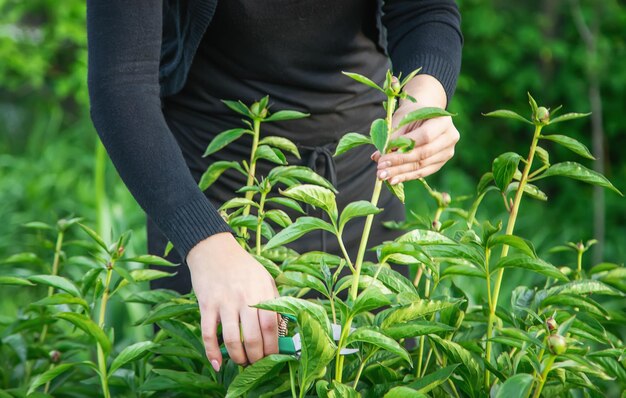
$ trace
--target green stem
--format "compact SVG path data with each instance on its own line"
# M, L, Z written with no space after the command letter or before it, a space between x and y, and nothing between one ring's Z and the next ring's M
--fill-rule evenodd
M60 257L63 242L64 238L64 231L60 230L58 233L53 261L52 270L52 275L57 276L59 271ZM42 332L40 336L39 342L43 343L46 337L48 329L48 323L43 326ZM54 289L51 285L48 290L47 297L51 297L54 292Z
M533 381L527 395L526 394L526 398L530 397L531 391L532 391L532 387L534 384L534 380L537 376L537 372L535 369L533 372ZM538 356L538 362L541 363L543 356L545 352L545 348L542 348L539 353ZM548 335L545 336L543 344L545 346L547 343Z
M341 234L338 234L337 236L340 249L349 267L352 271L353 272L355 271L354 268L353 264L345 247Z
M549 373L556 358L556 356L552 355L548 358L548 360L544 369L541 375L540 383L535 392L533 395L533 398L539 398L546 381Z
M297 365L293 362L289 362L290 385L291 387L292 398L297 398L296 388L295 371L295 365Z
M422 371L423 357L425 341L425 337L423 334L421 337L420 335L419 350L417 364L417 369L416 376L418 377L421 375Z
M259 204L257 224L256 233L256 255L261 256L261 234L262 224L264 216L263 214L264 210L264 206L267 193L263 192L261 196Z
M548 165L544 165L542 166L533 172L529 175L528 179L531 180L549 167Z
M44 394L48 394L51 382L51 380L47 382L46 383L44 389ZM48 371L50 371L55 368L55 364L50 364Z
M370 354L363 360L362 360L360 365L353 383L353 387L355 390L357 386L361 376L362 372L368 361L378 350L377 348L374 348Z
M108 202L106 188L106 169L107 155L104 147L100 140L97 139L94 172L94 184L96 212L96 218L97 231L103 238L108 239L110 231L110 221L108 209Z
M107 272L105 281L104 290L101 302L98 323L99 327L104 330L106 311L110 290L110 285L113 272L113 264L112 262L107 265ZM100 343L97 343L97 351L98 365L104 398L109 398L111 397L108 385L108 380L106 358L104 351Z
M256 166L256 162L255 158L260 136L260 120L255 119L253 122L253 143L252 145L250 159L246 186L249 187L253 185L255 177ZM254 193L253 191L247 191L244 197L248 200L252 200ZM246 205L244 208L243 215L250 215L250 206ZM246 227L241 228L241 235L245 236L247 231Z
M486 283L487 291L488 305L490 313L492 312L493 304L491 293L490 261L491 250L487 247L485 250L485 266ZM489 322L487 326L487 336L485 356L485 360L488 361L491 356L491 345L489 342L490 337L493 332L493 323ZM490 384L490 375L489 371L485 366L485 375L484 379L485 383L485 387L488 391Z
M426 360L423 367L423 370L420 376L418 377L424 377L428 368L429 363L433 353L433 351L432 346L429 350Z
M510 212L505 235L512 235L517 218L521 201L533 161L540 133L543 126L536 124L533 138L525 166L514 199L513 205ZM488 327L486 348L486 352L491 352L491 333L493 330L493 324L495 320L495 315L497 308L501 284L503 278L504 268L501 268L498 272L495 283L493 296L488 321ZM508 244L503 246L500 258L505 258L508 254L509 248ZM487 372L486 382L488 386L489 383L489 374ZM491 361L491 358L485 357L485 361Z
M440 365L441 367L445 367L445 363L442 359L441 353L440 355L438 351L433 345L433 352L437 361ZM460 396L451 378L448 378L447 381L451 388L456 398L460 398Z
M582 279L582 262L583 252L582 250L578 250L577 253L577 272L576 279Z
M352 318L351 316L347 317L345 324L342 327L340 338L338 342L338 346L337 351L335 363L336 363L335 376L335 380L340 383L342 382L343 364L344 357L341 353L341 350L345 344L350 328L351 328Z

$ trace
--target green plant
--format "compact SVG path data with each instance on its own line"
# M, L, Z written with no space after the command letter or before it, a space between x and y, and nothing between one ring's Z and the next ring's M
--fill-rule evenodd
M282 296L256 306L294 317L289 333L299 332L302 348L299 355L273 354L243 369L228 360L216 374L204 356L196 299L164 290L136 292L124 299L154 306L139 323L160 326L153 340L128 345L115 358L111 330L104 325L108 298L131 282L166 276L155 271L119 267L123 261L160 262L157 258L143 256L132 259L124 257L125 234L114 245L105 245L96 233L83 226L99 249L81 261L93 269L80 278L78 293L70 302L45 302L2 330L2 341L37 341L36 332L53 319L43 343L27 343L30 361L3 343L2 385L11 395L22 396L54 380L55 393L62 395L87 373L97 374L102 395L174 396L409 397L545 397L603 396L605 388L621 389L626 385L625 352L620 328L626 318L621 304L626 290L623 266L604 262L586 270L583 255L593 242L566 245L555 250L574 250L573 265L557 267L540 258L532 242L514 234L523 197L548 200L535 182L547 177L561 175L618 191L605 177L573 162L551 164L549 153L539 143L548 140L589 158L590 154L581 143L563 135L543 135L544 127L584 115L566 114L555 118L556 110L539 107L529 95L532 114L530 119L504 109L487 115L518 120L535 127L528 156L508 152L497 157L479 183L475 197L458 197L438 191L421 179L421 183L435 206L434 214L416 214L413 221L385 225L408 230L396 240L373 247L378 262L364 261L371 226L380 210L376 205L383 183L375 179L373 197L337 209L334 186L308 168L288 165L285 151L299 158L297 147L286 139L262 136L262 123L305 117L302 113L287 111L270 112L268 97L248 106L240 102L224 101L229 108L245 117L245 127L222 132L209 144L206 153L211 154L247 133L252 136L251 158L240 162L215 162L201 178L200 187L206 190L225 170L235 169L248 180L238 197L223 204L220 210L237 235L239 242L274 276ZM381 153L412 150L413 141L401 138L389 140L396 100L406 96L401 88L412 76L396 81L389 72L382 87L361 75L347 75L385 94L386 118L373 121L369 136L349 132L338 142L337 155L359 145L374 145ZM285 245L321 228L336 237L342 255L319 252L297 253ZM90 356L73 357L85 344L57 349L74 332L64 327L78 316L88 324ZM341 238L345 225L359 216L367 219L356 258L350 258ZM500 302L504 273L536 273L538 278L531 286L518 286L512 291L510 304ZM508 219L477 220L478 209L488 193L499 193ZM269 202L303 214L301 203L323 209L329 221L303 215L294 220L283 210L268 207ZM400 124L450 114L442 109L425 108L409 114ZM13 276L0 278L2 284L47 284L51 277ZM30 373L15 388L9 364L30 363ZM486 297L471 297L468 286L478 279L487 289ZM278 164L266 176L258 176L256 164L261 159ZM390 265L414 267L416 277L409 281ZM29 264L34 258L24 254L4 260L10 264ZM402 199L402 185L387 187ZM318 299L301 299L309 291L317 292ZM341 325L341 335L335 336L332 324ZM57 242L62 246L65 232L59 231ZM356 349L356 353L341 355L344 349ZM352 272L341 278L344 267ZM61 374L71 375L61 384ZM51 228L34 223L33 228Z

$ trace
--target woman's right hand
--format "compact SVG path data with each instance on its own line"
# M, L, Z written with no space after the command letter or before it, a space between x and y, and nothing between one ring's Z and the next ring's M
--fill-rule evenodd
M270 354L278 353L278 317L277 313L250 307L264 301L278 297L278 292L273 279L266 269L239 245L231 233L219 233L202 241L192 248L187 256L187 263L190 269L193 288L198 300L200 310L202 335L207 357L215 370L219 372L222 362L222 357L217 338L217 325L221 322L223 339L231 359L238 364L243 365L254 362Z

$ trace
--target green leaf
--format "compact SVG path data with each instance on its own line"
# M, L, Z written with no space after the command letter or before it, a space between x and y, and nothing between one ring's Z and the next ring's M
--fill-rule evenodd
M518 164L522 158L519 154L511 152L506 152L497 157L493 162L492 169L494 180L497 187L504 192L513 179L516 170L518 170Z
M600 304L588 297L566 294L560 294L547 297L540 302L540 307L544 308L550 305L561 306L567 306L579 309L577 310L601 316L607 316L608 312Z
M524 193L532 198L543 201L547 201L548 198L547 195L536 186L527 182L524 186ZM516 191L519 187L519 181L513 181L507 188L506 192L507 194L512 191Z
M31 222L23 224L22 227L29 228L29 229L48 230L54 230L55 228L43 222L33 221L35 222Z
M109 339L102 329L93 321L85 315L76 313L65 312L54 315L57 318L65 320L71 323L82 330L97 341L100 345L105 353L108 354L111 349L111 343Z
M0 264L24 264L28 263L37 264L41 263L41 259L34 253L24 252L25 253L20 253L12 255L2 260L0 260Z
M113 361L109 369L109 375L111 375L118 369L125 365L142 357L149 352L152 348L159 346L155 343L150 341L143 341L131 345L123 349Z
M624 294L613 288L601 282L593 280L580 280L549 288L546 295L549 296L560 294L570 294L574 295L591 294L595 294L615 296L624 296Z
M293 223L278 233L271 239L267 243L263 249L266 250L284 245L297 239L309 232L322 229L334 234L335 231L332 225L318 218L305 216L307 217L300 217Z
M152 372L165 377L176 382L178 386L185 387L192 387L196 389L208 391L222 391L224 386L214 381L209 377L201 374L183 371L178 371L166 369L152 369Z
M547 136L541 135L540 138L552 141L557 143L565 147L575 153L579 155L588 159L595 160L593 156L585 145L573 138L563 135L549 135Z
M337 348L333 340L328 333L328 329L324 328L320 322L307 311L301 311L297 316L298 324L300 329L301 335L302 348L300 360L300 370L299 372L300 386L303 391L307 391L316 380L324 375L326 371L326 367L334 357Z
M395 386L385 394L383 398L429 398L421 392L418 392L406 386Z
M316 389L317 395L321 398L361 398L361 394L356 391L353 387L342 384L334 380L330 384L325 380L319 380L316 384Z
M396 150L400 151L401 153L405 153L413 149L415 145L415 141L408 137L404 136L400 136L390 140L387 146L387 152L391 151Z
M212 140L206 149L202 157L206 157L218 151L228 145L232 142L236 140L249 131L245 129L241 128L236 128L221 132Z
M538 106L535 100L529 92L528 91L527 96L528 94L529 104L531 107L533 117L537 114Z
M266 258L262 256L258 256L253 254L253 256L258 262L262 264L265 268L272 276L274 278L278 277L281 273L282 272L279 266L269 259Z
M507 245L515 248L519 250L523 253L530 257L535 258L537 257L535 250L531 242L517 236L511 235L499 235L495 236L491 236L486 243L488 248L492 248L499 245Z
M195 304L167 304L169 305L161 306L157 307L151 311L140 321L135 324L138 325L142 325L154 323L160 321L178 317L179 316L198 312L198 306Z
M369 287L362 292L357 298L352 306L350 313L353 315L381 308L382 307L391 304L391 300L378 289L373 287Z
M385 119L377 119L372 122L370 130L370 134L371 140L374 145L381 153L385 153L385 149L389 133Z
M585 167L575 162L564 162L555 164L550 167L546 171L534 179L541 179L553 176L563 176L579 180L591 184L610 189L622 196L622 193L605 177L601 174Z
M408 387L412 388L417 391L425 394L440 385L444 383L453 373L460 364L453 364L437 370L408 385Z
M384 93L384 90L371 80L368 78L359 74L355 73L345 72L341 72L345 75L361 83L370 87L378 90Z
M247 206L250 206L258 208L259 206L257 203L251 200L244 198L238 197L236 197L231 199L226 202L221 206L220 206L219 210L225 210Z
M530 390L532 387L534 380L533 376L529 374L520 373L522 374L517 374L507 379L500 387L497 391L495 398L526 398L529 394Z
M547 277L556 279L562 281L567 282L568 278L557 268L550 264L538 258L531 258L524 254L513 254L500 259L490 271L492 273L502 268L517 268L529 270L543 275Z
M90 362L83 362L65 363L59 364L49 369L33 378L26 394L29 396L35 392L37 388L53 380L58 376L67 371L81 365L89 365L93 366Z
M79 227L86 233L90 236L91 239L95 242L108 253L110 251L109 250L106 244L102 238L92 229L83 224L79 223Z
M200 190L204 191L216 181L222 173L231 168L235 169L245 175L247 174L243 169L238 162L232 161L218 161L211 164L208 169L204 172L198 185L199 185Z
M292 224L292 220L287 214L287 213L282 210L278 209L273 209L265 212L265 217L271 220L281 227L285 228Z
M453 327L440 323L432 321L410 321L412 322L395 324L389 326L383 329L384 333L388 336L396 340L430 334L435 334L454 331Z
M222 100L223 103L229 108L235 112L248 117L252 117L252 116L249 110L246 105L245 105L240 101L239 101Z
M265 159L274 163L282 165L286 165L286 161L283 154L282 157L275 152L270 146L266 145L259 145L255 153L255 159Z
M457 343L449 340L445 340L435 335L430 335L429 339L437 344L445 354L449 361L449 362L462 364L461 369L465 369L462 373L466 375L465 379L467 383L472 383L479 386L482 379L481 374L480 367L469 351Z
M317 278L311 275L306 274L301 272L285 271L280 274L276 279L276 283L280 285L284 285L297 287L302 288L309 288L321 293L326 296L330 296L328 290L324 284Z
M276 376L279 370L283 367L285 363L292 361L296 361L295 357L287 355L275 354L267 356L256 362L244 368L243 371L236 376L228 387L227 398L233 398L241 396L254 389Z
M378 274L377 279L383 283L388 288L396 293L400 293L404 292L411 293L417 293L415 286L408 279L398 272L389 268L383 266L379 264L374 265L365 265L362 270L364 275L367 275L372 277L376 274Z
M418 121L439 117L448 116L455 116L455 114L449 112L441 108L433 107L425 107L409 113L401 120L398 126L399 127Z
M302 214L306 214L305 213L301 206L295 201L293 199L281 197L274 197L276 198L272 198L266 199L266 202L270 202L279 204L286 207L296 211Z
M375 323L385 329L392 325L415 320L432 314L447 308L459 305L461 301L444 301L434 300L418 299L408 304L391 308L383 311L377 314L375 319Z
M337 192L334 186L324 178L315 173L314 171L307 167L301 166L279 166L272 169L269 173L267 178L273 183L282 179L295 179L300 182L318 185L326 188L334 192Z
M442 271L440 275L440 279L447 277L459 275L471 277L485 278L485 272L474 265L470 263L464 264L458 263L460 264L453 264L447 267Z
M537 157L541 162L544 165L549 166L550 164L549 158L550 160L549 154L545 149L539 146L536 147L536 151L535 153ZM540 138L544 138L543 136Z
M163 266L172 266L170 267L178 266L179 264L171 262L159 256L147 254L146 255L142 255L134 257L128 258L123 258L118 260L118 262L133 262L150 265Z
M79 305L88 311L89 305L84 299L65 293L58 293L44 298L33 303L32 305L38 306L57 305L65 304L70 305Z
M339 231L343 231L343 229L348 221L354 218L377 214L383 211L370 202L365 200L360 200L348 204L341 213L339 221Z
M334 156L341 155L349 150L359 146L372 143L370 138L361 134L353 132L349 132L342 137L337 145L336 150Z
M388 180L385 180L384 182L389 191L400 200L400 202L404 204L405 202L404 184L402 183L398 183L394 185L390 184Z
M139 282L150 281L168 277L172 277L176 275L176 273L172 273L153 269L138 269L136 270L131 270L130 274L132 278L135 282Z
M315 207L323 209L331 218L331 220L336 220L338 215L337 212L336 198L334 192L328 189L320 186L308 184L303 184L301 185L293 186L281 192L282 195L308 204Z
M395 354L404 359L412 368L412 363L408 352L393 339L385 335L375 328L367 327L361 327L351 332L348 336L346 343L347 345L357 342L361 342L373 345Z
M76 297L81 297L80 291L73 282L66 278L60 276L52 275L34 275L29 277L28 276L28 280L35 283L53 287L67 292Z
M272 114L268 117L263 120L263 122L269 122L300 119L310 116L310 114L297 111L289 110L282 110Z
M489 112L485 114L483 114L484 116L502 118L512 119L524 122L529 124L533 124L532 122L527 119L523 117L517 113L510 110L497 110L495 111Z
M327 333L330 333L330 322L325 309L321 305L302 299L286 296L281 297L261 302L261 303L254 306L254 307L297 317L299 313L308 312L313 317L326 329Z
M451 239L440 233L434 231L419 229L415 229L401 236L396 240L399 242L409 242L418 245L456 245L457 243Z
M259 141L259 145L268 145L272 147L284 150L292 154L297 158L300 159L300 155L296 145L291 141L283 137L273 136L265 137Z
M564 121L572 120L586 117L592 114L590 113L567 113L550 120L549 124L551 125L557 123Z
M35 286L35 284L34 284L28 280L20 277L10 276L0 276L0 285L5 285L26 286Z

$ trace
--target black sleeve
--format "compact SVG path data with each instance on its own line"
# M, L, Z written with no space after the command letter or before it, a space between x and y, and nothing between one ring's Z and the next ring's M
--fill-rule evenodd
M172 242L184 260L191 248L201 240L216 233L231 230L198 187L187 167L179 147L167 125L161 109L160 89L158 80L162 29L162 1L148 0L87 0L88 59L88 80L91 116L96 129L122 179L139 204Z
M461 52L463 40L460 27L460 15L456 3L452 0L385 0L383 7L383 14L382 21L387 30L388 51L390 56L395 74L401 72L404 76L421 66L421 73L434 76L441 82L446 92L449 103L454 92L461 65Z

